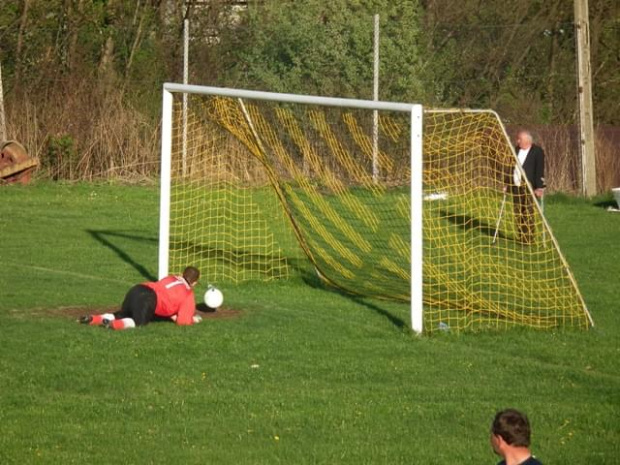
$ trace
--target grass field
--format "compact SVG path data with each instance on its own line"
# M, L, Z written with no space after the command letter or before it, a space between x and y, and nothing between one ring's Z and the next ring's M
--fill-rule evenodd
M224 287L227 307L241 311L238 318L209 319L200 325L183 329L163 323L119 333L75 324L74 315L84 308L111 308L118 304L130 285L156 276L157 251L158 193L154 187L43 183L27 187L0 188L0 463L136 463L289 463L497 463L488 443L489 422L497 409L510 406L526 410L534 427L533 450L544 463L617 464L620 451L620 341L619 335L620 215L608 213L593 202L557 196L547 201L547 216L578 281L596 325L591 331L544 332L521 330L416 337L407 330L407 305L349 298L296 276L285 282Z

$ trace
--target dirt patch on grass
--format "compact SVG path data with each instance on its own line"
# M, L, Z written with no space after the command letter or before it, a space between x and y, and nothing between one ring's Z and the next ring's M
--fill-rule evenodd
M97 308L75 307L64 307L53 309L37 309L32 311L30 315L47 316L55 316L63 318L77 320L80 316L107 313L112 313L118 310L118 307L101 307ZM209 309L202 304L197 306L198 314L205 319L224 319L237 318L241 316L242 311L226 307L221 307L216 311Z
M196 309L200 311L197 313L205 319L231 318L236 318L241 317L243 313L239 310L234 309L226 307L221 307L215 311L207 308L201 309L200 304Z

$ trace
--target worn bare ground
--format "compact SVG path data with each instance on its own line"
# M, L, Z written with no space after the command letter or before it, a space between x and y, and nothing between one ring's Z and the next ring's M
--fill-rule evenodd
M118 307L62 307L54 309L38 309L28 312L30 316L56 316L61 318L76 319L81 316L86 315L108 313L112 313L118 310ZM209 309L202 304L197 306L198 314L205 319L219 319L236 318L242 316L242 311L226 307L222 307L215 311Z

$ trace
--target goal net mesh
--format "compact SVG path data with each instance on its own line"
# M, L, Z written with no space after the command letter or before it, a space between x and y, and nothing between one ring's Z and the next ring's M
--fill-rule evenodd
M188 94L188 109L184 113L181 94L174 94L169 266L175 272L190 264L198 266L208 282L216 283L279 279L310 272L336 288L358 295L410 302L411 215L410 210L411 114L379 110L377 126L373 124L373 111ZM517 188L509 188L504 196L504 186L513 182L516 158L500 121L492 111L428 111L424 113L423 141L423 288L425 332L447 327L453 330L523 326L539 328L588 327L591 322L578 288L531 191L522 187L519 201Z

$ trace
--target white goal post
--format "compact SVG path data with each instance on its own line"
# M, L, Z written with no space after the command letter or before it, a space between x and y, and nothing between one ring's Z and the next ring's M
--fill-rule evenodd
M277 93L166 83L163 87L161 166L159 246L159 267L158 272L160 279L169 273L170 222L173 128L173 93L208 95L238 99L256 100L346 108L353 109L384 110L408 114L410 119L410 157L411 179L410 185L411 207L411 284L411 327L417 334L423 331L423 219L423 155L423 107L419 104L411 104L301 95Z

